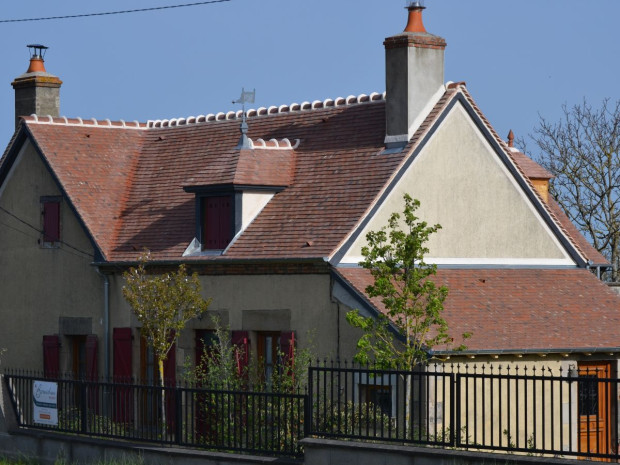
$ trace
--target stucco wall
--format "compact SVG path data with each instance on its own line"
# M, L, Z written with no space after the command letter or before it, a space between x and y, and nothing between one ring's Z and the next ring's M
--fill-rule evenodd
M429 240L427 260L442 263L540 264L569 265L574 264L549 230L492 148L477 129L461 105L457 103L378 210L350 248L342 262L356 264L360 259L367 231L375 231L387 224L389 216L394 212L402 212L404 192L421 201L416 215L429 224L440 224L443 228Z
M330 274L290 275L200 275L203 297L212 299L208 314L201 319L191 320L179 337L176 356L179 373L185 360L195 363L195 329L213 329L211 315L219 315L223 324L233 330L249 330L252 350L256 350L256 331L296 331L297 348L309 348L315 356L336 358L338 349L338 308L330 299ZM139 373L139 324L122 295L123 278L116 274L111 278L110 295L112 327L131 326L134 330L134 354L133 359L134 373Z
M0 314L4 322L0 327L0 347L7 347L7 352L3 358L3 367L42 369L42 336L59 333L59 318L86 317L91 319L92 332L102 338L102 280L90 264L93 260L93 248L65 199L61 203L61 243L58 247L46 248L41 245L42 216L40 200L42 196L60 196L61 192L32 145L26 142L0 193L0 258ZM70 347L68 340L61 335L61 360L67 360ZM65 362L60 369L65 370L69 368Z

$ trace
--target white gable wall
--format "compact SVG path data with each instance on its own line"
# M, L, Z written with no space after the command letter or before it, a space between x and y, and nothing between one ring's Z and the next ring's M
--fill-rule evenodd
M341 263L358 263L361 259L361 248L365 243L366 232L386 226L392 212L402 212L404 192L421 201L417 216L431 224L439 223L443 228L429 239L427 261L440 264L535 265L574 266L574 262L545 223L526 195L459 102L452 109L379 208L351 245Z

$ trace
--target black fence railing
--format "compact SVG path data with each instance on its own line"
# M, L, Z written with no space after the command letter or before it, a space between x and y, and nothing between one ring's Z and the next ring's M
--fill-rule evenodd
M587 457L618 460L618 413L619 379L611 377L608 368L574 367L566 371L544 369L499 367L492 370L486 366L436 364L423 367L415 371L386 371L341 364L324 364L310 368L309 375L310 415L308 422L308 434L333 438L377 440L456 448L514 452L532 455Z
M206 389L189 385L161 387L143 384L80 380L58 377L47 379L42 376L8 371L4 376L11 398L19 426L124 440L140 441L216 450L299 457L303 454L299 440L305 437L304 418L307 396L303 394ZM54 389L56 404L52 405L37 393L40 399L35 406L35 391Z
M20 426L101 437L268 455L303 456L301 439L307 436L377 441L552 456L618 460L618 400L620 393L619 379L611 376L610 367L576 366L566 371L528 368L498 367L438 364L425 366L413 371L391 371L334 363L323 363L309 368L307 394L208 389L188 385L159 387L143 384L77 380L60 377L51 380L34 374L7 371L4 376ZM33 399L51 386L40 381L51 382L56 394L55 408L47 411L44 398L36 408Z

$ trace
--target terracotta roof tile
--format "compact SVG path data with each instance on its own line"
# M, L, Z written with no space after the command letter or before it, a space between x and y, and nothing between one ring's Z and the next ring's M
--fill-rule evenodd
M579 269L439 269L434 282L448 287L449 293L443 313L456 344L460 343L458 335L470 331L473 337L465 342L469 351L534 351L620 348L620 297L588 271ZM364 290L373 280L368 270L361 268L337 268L338 273L361 294L365 295ZM378 299L371 299L372 305L380 311L386 310Z
M248 111L249 135L253 140L295 140L295 149L238 150L240 112L150 122L146 124L58 118L26 118L25 123L60 180L86 226L109 261L133 260L143 248L149 248L156 259L179 260L195 235L194 193L185 192L184 187L223 184L237 184L287 187L273 198L221 258L308 258L327 257L334 253L370 210L390 181L412 153L453 98L462 92L524 177L535 168L529 161L513 154L492 129L463 86L457 85L447 90L402 152L384 153L385 103L383 94L374 94ZM577 249L593 257L587 242L548 207Z

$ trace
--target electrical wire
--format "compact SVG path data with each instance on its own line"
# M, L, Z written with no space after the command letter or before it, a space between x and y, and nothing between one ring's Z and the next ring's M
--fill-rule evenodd
M43 231L20 218L8 210L0 206L0 210L36 232L38 236L33 236L27 233L9 225L7 223L1 222L0 223L5 226L18 232L34 239L38 239L43 233ZM82 250L62 240L58 242L64 245L70 249L72 249L84 255L91 260L93 254ZM72 255L79 256L69 250L64 250Z
M154 7L106 12L70 15L32 18L0 20L0 23L30 22L63 19L70 19L88 17L112 15L143 12L188 7L211 4L227 2L232 0L210 0L200 2Z

